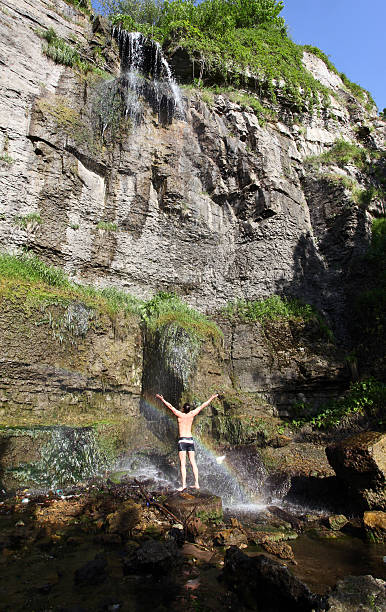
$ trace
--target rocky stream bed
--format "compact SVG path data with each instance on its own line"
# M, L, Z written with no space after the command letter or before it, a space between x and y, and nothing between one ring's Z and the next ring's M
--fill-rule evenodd
M386 578L385 549L380 536L377 543L360 519L336 515L290 510L284 506L250 507L248 512L241 513L230 508L223 511L221 499L207 492L188 489L180 493L171 488L156 489L153 481L140 481L124 477L118 485L109 480L95 480L75 487L54 491L22 490L0 502L0 534L1 564L0 609L8 612L20 610L77 612L96 611L185 610L189 611L254 610L265 612L283 610L382 611L386 603Z

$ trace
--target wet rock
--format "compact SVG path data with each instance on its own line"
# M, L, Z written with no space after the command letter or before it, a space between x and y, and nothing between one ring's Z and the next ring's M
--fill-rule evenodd
M379 612L386 609L386 582L381 579L377 579L369 575L364 576L348 576L338 582L336 587L332 593L328 597L329 612Z
M95 559L88 562L84 565L75 571L74 576L74 583L80 586L87 585L95 585L100 583L104 581L107 577L106 569L107 567L107 562L106 558L102 555L96 555Z
M386 434L377 432L365 432L351 437L343 441L326 447L326 455L338 478L344 485L351 498L361 505L362 509L375 510L386 510Z
M291 438L285 435L277 435L277 436L271 439L269 443L269 445L273 447L274 448L281 448L287 446L292 442Z
M386 542L386 513L379 511L369 511L364 513L363 521L366 532L369 539L374 541L381 542Z
M229 546L246 547L248 544L248 538L244 532L236 528L235 529L231 528L232 529L225 529L217 532L214 538L214 543L219 546Z
M165 502L165 506L178 518L182 521L186 520L190 516L197 516L202 520L217 519L222 518L222 499L219 497L206 492L190 490L188 491L184 491L170 498Z
M333 516L329 516L327 520L329 527L333 530L339 531L340 530L348 523L348 519L343 515L331 515Z
M294 554L292 549L289 545L284 542L274 542L268 540L261 542L261 546L269 553L278 557L284 560L290 560L295 563L295 559Z
M151 574L157 576L165 575L171 572L181 561L181 556L175 543L170 541L165 543L153 540L149 540L125 559L123 561L123 570L124 574Z
M250 558L235 547L232 547L226 551L224 568L223 572L224 578L229 587L236 592L241 601L249 608L253 610L260 610L266 605L271 609L283 610L297 612L309 612L323 609L323 601L321 597L312 593L307 586L294 576L290 572L284 565L263 555Z
M173 539L177 546L182 547L185 541L185 536L184 529L182 525L176 524L178 525L173 525L168 534L171 539ZM188 534L193 538L198 535L198 531L195 527L195 521L199 521L199 519L193 519L188 526Z
M271 513L283 520L289 523L293 528L300 531L302 527L302 523L297 517L285 510L276 506L269 506L268 509Z
M276 527L272 525L256 525L254 529L248 531L248 541L253 544L261 544L265 542L279 542L289 540L296 539L298 536L297 532L288 528L291 526L285 527Z
M126 500L119 508L116 512L112 513L107 516L108 530L111 533L117 533L125 535L129 534L140 521L141 517L141 506L132 500Z
M208 529L204 522L199 518L198 517L194 517L193 519L188 522L187 528L188 536L194 540L196 537L201 535L205 533Z

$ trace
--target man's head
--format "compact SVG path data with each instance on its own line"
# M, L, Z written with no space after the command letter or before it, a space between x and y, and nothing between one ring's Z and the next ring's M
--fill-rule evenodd
M192 408L192 407L189 403L185 403L182 408L182 411L187 414L188 413L189 413Z

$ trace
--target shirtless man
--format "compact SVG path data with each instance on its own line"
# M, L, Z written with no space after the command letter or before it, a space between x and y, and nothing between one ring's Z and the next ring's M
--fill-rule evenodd
M199 489L198 474L197 465L195 459L195 451L191 428L194 418L201 410L209 405L213 399L217 398L219 394L214 394L205 402L198 407L192 410L189 404L185 403L181 411L175 408L164 399L162 395L158 394L155 396L162 401L173 413L177 417L179 432L178 447L182 482L182 486L177 490L181 491L186 488L186 453L188 453L189 458L192 468L195 480L194 488Z

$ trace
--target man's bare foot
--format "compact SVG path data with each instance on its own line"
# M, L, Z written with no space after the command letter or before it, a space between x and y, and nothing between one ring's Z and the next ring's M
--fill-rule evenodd
M186 489L186 485L185 487L181 486L183 487L179 487L177 490L181 492L182 491Z
M198 489L200 489L199 485L197 484L196 483L193 487L193 488Z

